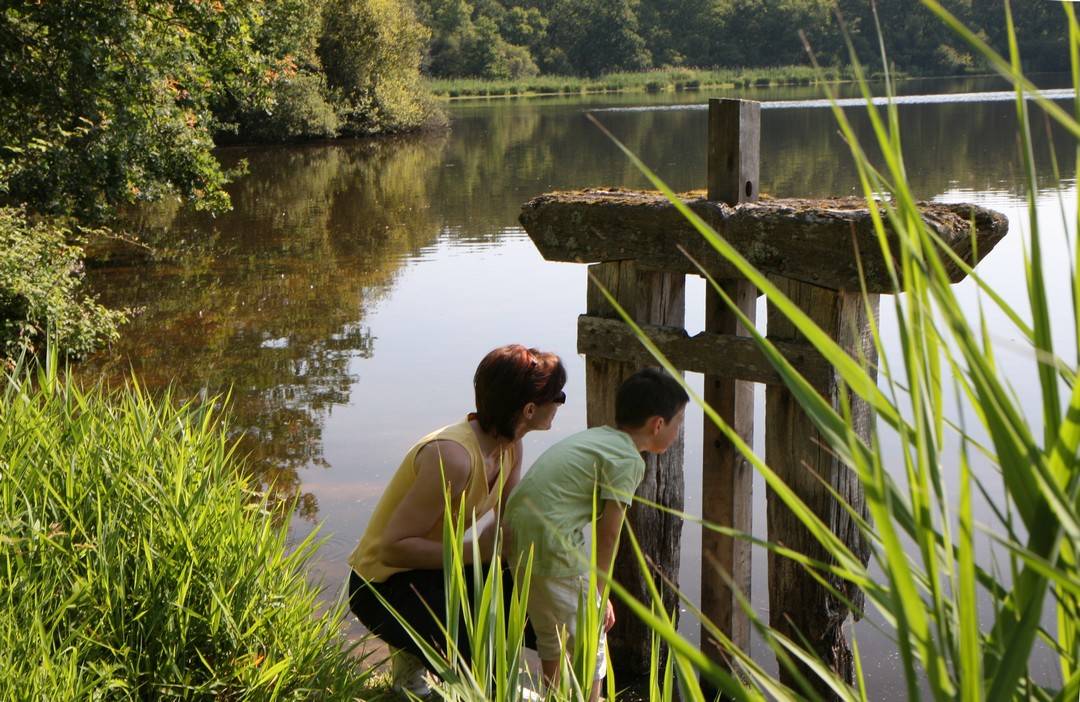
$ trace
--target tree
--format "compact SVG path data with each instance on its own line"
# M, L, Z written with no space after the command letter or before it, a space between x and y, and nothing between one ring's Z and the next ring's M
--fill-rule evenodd
M327 138L337 136L341 126L338 108L333 102L318 53L318 43L322 34L325 0L263 0L259 12L261 19L253 35L252 50L266 57L269 65L264 77L267 83L265 95L258 96L256 100L236 101L244 96L222 95L214 109L219 119L226 123L228 131L217 134L218 142L236 138L247 141L293 141L309 138Z
M318 46L318 53L330 87L341 101L347 131L356 134L388 132L416 127L436 113L425 97L420 81L420 62L423 48L430 36L429 30L419 23L411 6L402 0L329 0L324 11L322 34Z
M217 122L211 106L219 94L254 101L265 92L264 74L270 67L263 56L251 51L252 34L260 19L256 0L178 3L155 0L117 3L111 0L52 0L48 2L10 2L0 19L0 122L4 192L12 201L25 202L33 213L72 214L91 221L103 218L117 205L174 193L205 207L225 208L224 175L209 152Z
M651 56L640 33L636 13L638 0L556 0L549 15L550 23L548 33L555 48L562 52L575 72L595 77L605 72L623 70L641 70L652 66Z

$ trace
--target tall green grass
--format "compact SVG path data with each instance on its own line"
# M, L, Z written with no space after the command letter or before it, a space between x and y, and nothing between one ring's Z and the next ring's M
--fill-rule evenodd
M833 407L758 333L756 339L832 449L860 479L873 523L862 523L880 579L849 550L708 407L705 412L741 450L832 557L828 572L861 587L896 642L909 698L988 700L1031 698L1075 700L1080 692L1080 598L1080 572L1076 560L1080 537L1080 385L1075 382L1080 345L1059 357L1052 344L1051 325L1072 324L1075 340L1080 312L1080 279L1072 262L1072 314L1055 320L1050 315L1040 227L1033 194L1037 192L1027 98L1032 86L1022 76L1012 20L1008 16L1011 56L999 57L932 0L924 3L968 40L1016 87L1020 153L1028 199L1028 246L1016 273L1027 282L1028 309L1015 309L968 268L982 295L978 318L968 319L952 288L944 262L955 257L923 221L905 176L898 113L892 104L882 113L871 105L862 74L856 75L868 100L867 112L882 159L871 163L842 109L834 109L837 122L851 149L882 249L896 281L904 281L905 295L890 297L900 329L900 350L890 354L876 326L872 330L879 357L881 384L806 317L783 293L689 210L634 155L627 153L730 263L757 286L834 366L847 385L840 407ZM814 679L790 693L812 696L822 689L843 699L871 699L856 646L857 679L851 684L826 668L812 652L771 630L747 609L779 660L793 674L810 670ZM1032 417L998 364L987 321L990 307L1011 321L1037 372L1040 401ZM1061 679L1044 687L1030 671L1037 640L1057 655ZM1005 499L994 524L977 527L973 517L973 495L993 495L992 479ZM872 407L879 422L868 441L855 432L850 421L850 398L857 397ZM976 537L991 539L1008 568L1005 574L977 558ZM1050 102L1038 99L1047 114L1074 135L1080 135L1078 121ZM1080 81L1077 47L1080 33L1071 7L1066 6L1077 85ZM880 449L885 431L899 440L899 455L885 455ZM1057 628L1045 629L1040 622L1048 607L1057 611ZM976 457L992 466L991 477L972 469ZM992 616L980 614L979 600L991 603ZM743 669L746 679L765 684L751 668ZM804 563L806 568L825 574L822 564ZM739 313L712 279L712 287ZM955 475L959 494L947 487Z
M0 700L170 699L353 699L363 688L370 673L351 653L339 630L344 608L321 605L318 590L305 581L306 566L318 544L312 536L295 545L287 543L286 531L261 497L249 490L213 402L177 406L169 395L153 400L136 383L121 391L86 390L58 374L54 359L36 372L22 366L0 378L0 625Z
M1070 5L1064 5L1077 101L1073 114L1038 96L1022 74L1011 16L1007 17L1011 54L1002 57L962 26L935 0L922 1L1015 87L1019 153L1028 199L1026 255L1015 266L1028 291L1025 308L1014 308L970 267L966 268L980 294L978 314L969 319L948 278L945 262L961 263L924 222L906 177L898 112L892 104L881 110L872 105L866 81L852 51L856 77L864 92L875 143L861 146L844 111L835 108L836 123L848 142L882 250L900 294L886 298L899 324L899 348L887 347L877 326L871 329L878 356L877 378L835 343L771 282L680 201L632 152L625 153L744 277L753 282L832 364L845 383L838 407L821 397L762 334L755 332L756 340L830 447L862 483L871 522L853 512L871 548L871 564L865 565L699 397L703 409L824 547L832 562L824 563L716 525L705 525L796 561L812 572L839 577L861 588L894 647L905 685L888 691L870 689L854 632L855 680L843 680L807 647L775 631L744 601L745 611L788 675L783 681L713 628L712 632L731 658L735 676L707 659L681 636L657 602L636 602L615 582L610 586L624 607L652 624L654 642L670 647L666 665L655 655L647 698L668 701L679 686L682 700L702 700L698 672L734 699L882 699L986 700L1031 699L1066 702L1080 699L1080 382L1080 247L1072 242L1070 313L1052 318L1044 272L1044 233L1035 208L1036 183L1029 98L1052 120L1080 140L1080 26ZM1006 334L1021 340L1037 378L1037 403L1025 405L998 361L993 339ZM877 422L868 440L854 431L850 409L854 397L871 406ZM1031 670L1038 646L1044 646L1057 661L1058 678L1047 683ZM981 494L995 512L990 524L976 524L973 504ZM1051 331L1061 325L1070 327L1071 347L1056 350ZM649 339L624 315L659 364L675 371ZM442 688L449 697L472 689L466 675ZM580 689L559 689L554 699L580 699ZM1012 328L990 330L991 316L1007 319ZM702 271L713 289L740 315L721 287ZM980 557L979 542L993 542L993 558ZM628 543L648 574L647 564L630 533ZM1080 228L1080 210L1063 222ZM900 449L883 452L887 434ZM1056 614L1052 627L1041 624L1047 614ZM455 556L447 552L452 579Z

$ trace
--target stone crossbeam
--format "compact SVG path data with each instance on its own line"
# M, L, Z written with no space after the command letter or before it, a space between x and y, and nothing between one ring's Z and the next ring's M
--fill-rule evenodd
M707 200L702 193L685 193L684 201L761 271L834 290L859 291L859 256L869 293L895 293L866 204L862 198L811 199L766 199L732 206ZM642 268L697 274L697 269L679 249L680 245L719 280L740 277L662 194L654 192L590 189L580 191L547 193L524 204L519 220L546 260L583 263L636 260ZM1007 233L1009 223L1004 215L975 205L920 203L924 222L969 266L986 256ZM963 270L949 262L949 276L955 283L964 277ZM972 220L975 226L975 248L971 236Z

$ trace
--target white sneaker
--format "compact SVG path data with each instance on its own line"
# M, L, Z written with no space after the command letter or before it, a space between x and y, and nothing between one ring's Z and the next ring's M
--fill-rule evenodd
M539 685L538 681L533 680L527 669L519 671L517 688L518 698L521 702L540 702L544 699L544 695L540 690L536 689Z
M391 660L391 667L392 689L399 694L424 698L432 693L432 688L430 684L425 666L416 656L403 650L397 650Z

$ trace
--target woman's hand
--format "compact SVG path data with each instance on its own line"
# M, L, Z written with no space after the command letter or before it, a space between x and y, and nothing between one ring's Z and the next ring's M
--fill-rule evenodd
M610 599L606 599L606 603L604 617L604 632L610 631L614 624L616 619L613 605Z

